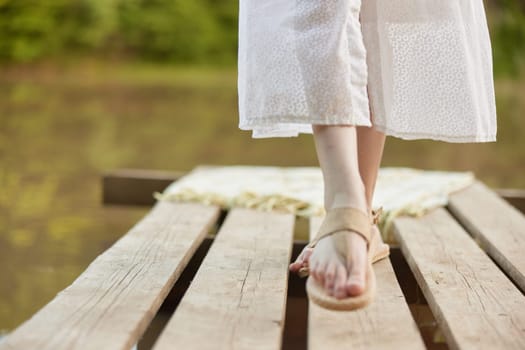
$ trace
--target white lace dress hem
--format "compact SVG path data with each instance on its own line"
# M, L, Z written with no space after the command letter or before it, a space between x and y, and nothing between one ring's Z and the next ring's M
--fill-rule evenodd
M422 0L368 1L354 0L268 0L262 1L240 0L238 70L239 129L252 131L252 138L297 136L301 133L312 133L311 124L332 125L342 124L372 126L388 135L406 139L431 139L452 142L496 142L497 125L490 39L482 0L444 0L436 1Z

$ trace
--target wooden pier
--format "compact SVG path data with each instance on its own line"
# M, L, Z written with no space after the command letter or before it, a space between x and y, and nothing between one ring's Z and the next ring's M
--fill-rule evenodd
M149 213L108 249L96 258L78 278L32 317L0 342L0 349L132 349L138 342L139 348L168 349L372 349L525 349L525 216L516 207L523 207L523 197L508 191L508 201L480 181L452 195L448 206L433 210L421 218L397 217L393 225L399 247L391 247L391 257L374 264L378 283L376 299L369 307L351 312L328 311L308 302L304 292L304 280L289 274L288 267L307 242L295 239L298 230L306 227L313 236L322 219L316 216L307 222L290 214L238 208L225 212L218 207L192 203L155 202L152 193L163 189L182 174L176 173L125 170L104 174L104 202L108 204L153 205ZM150 324L162 314L170 320L155 331Z

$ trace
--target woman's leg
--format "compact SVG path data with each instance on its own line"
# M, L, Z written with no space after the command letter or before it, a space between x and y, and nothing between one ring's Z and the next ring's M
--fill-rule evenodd
M365 188L359 172L356 126L347 125L335 126L313 125L314 138L317 154L323 175L325 194L324 200L326 210L337 207L354 207L366 212L368 206L366 202ZM339 298L343 298L349 295L355 295L363 293L366 268L366 241L357 233L350 231L344 231L321 239L313 249L309 258L310 273L326 288L329 294ZM347 261L341 261L336 249L336 244L344 244L351 258Z
M381 160L386 135L370 127L339 126L313 126L317 153L323 173L325 188L325 208L347 206L356 207L370 212L377 174ZM324 284L331 294L341 298L350 295L357 295L363 291L366 266L366 243L362 237L350 231L347 233L337 234L321 240L314 249L305 249L294 263L290 264L290 270L297 271L307 260L310 265L312 276ZM352 258L345 264L337 258L334 247L335 239L345 243Z
M383 153L386 135L372 127L357 126L358 160L360 174L364 184L365 188L367 203L370 207L367 209L371 210L372 200L378 173Z
M369 213L371 211L372 201L380 165L383 153L386 136L385 133L379 131L372 127L357 126L359 170L364 184ZM376 233L380 238L381 244L383 244L379 230L377 225L373 225L372 229L377 231ZM382 248L378 247L378 249L387 249L386 245Z

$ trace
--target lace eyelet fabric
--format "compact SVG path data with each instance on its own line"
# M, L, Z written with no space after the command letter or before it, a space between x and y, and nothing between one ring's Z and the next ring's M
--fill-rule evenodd
M450 142L485 142L496 141L497 124L492 66L492 53L485 12L482 0L322 0L240 0L239 8L238 87L239 126L240 130L252 130L252 138L293 137L303 133L312 133L312 124L335 125L351 125L373 127L389 135L405 139L431 139Z

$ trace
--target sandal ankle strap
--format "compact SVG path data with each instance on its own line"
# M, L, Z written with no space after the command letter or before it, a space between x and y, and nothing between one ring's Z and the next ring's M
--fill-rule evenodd
M381 215L383 211L383 207L382 206L377 209L372 209L372 223L373 225L378 223Z

